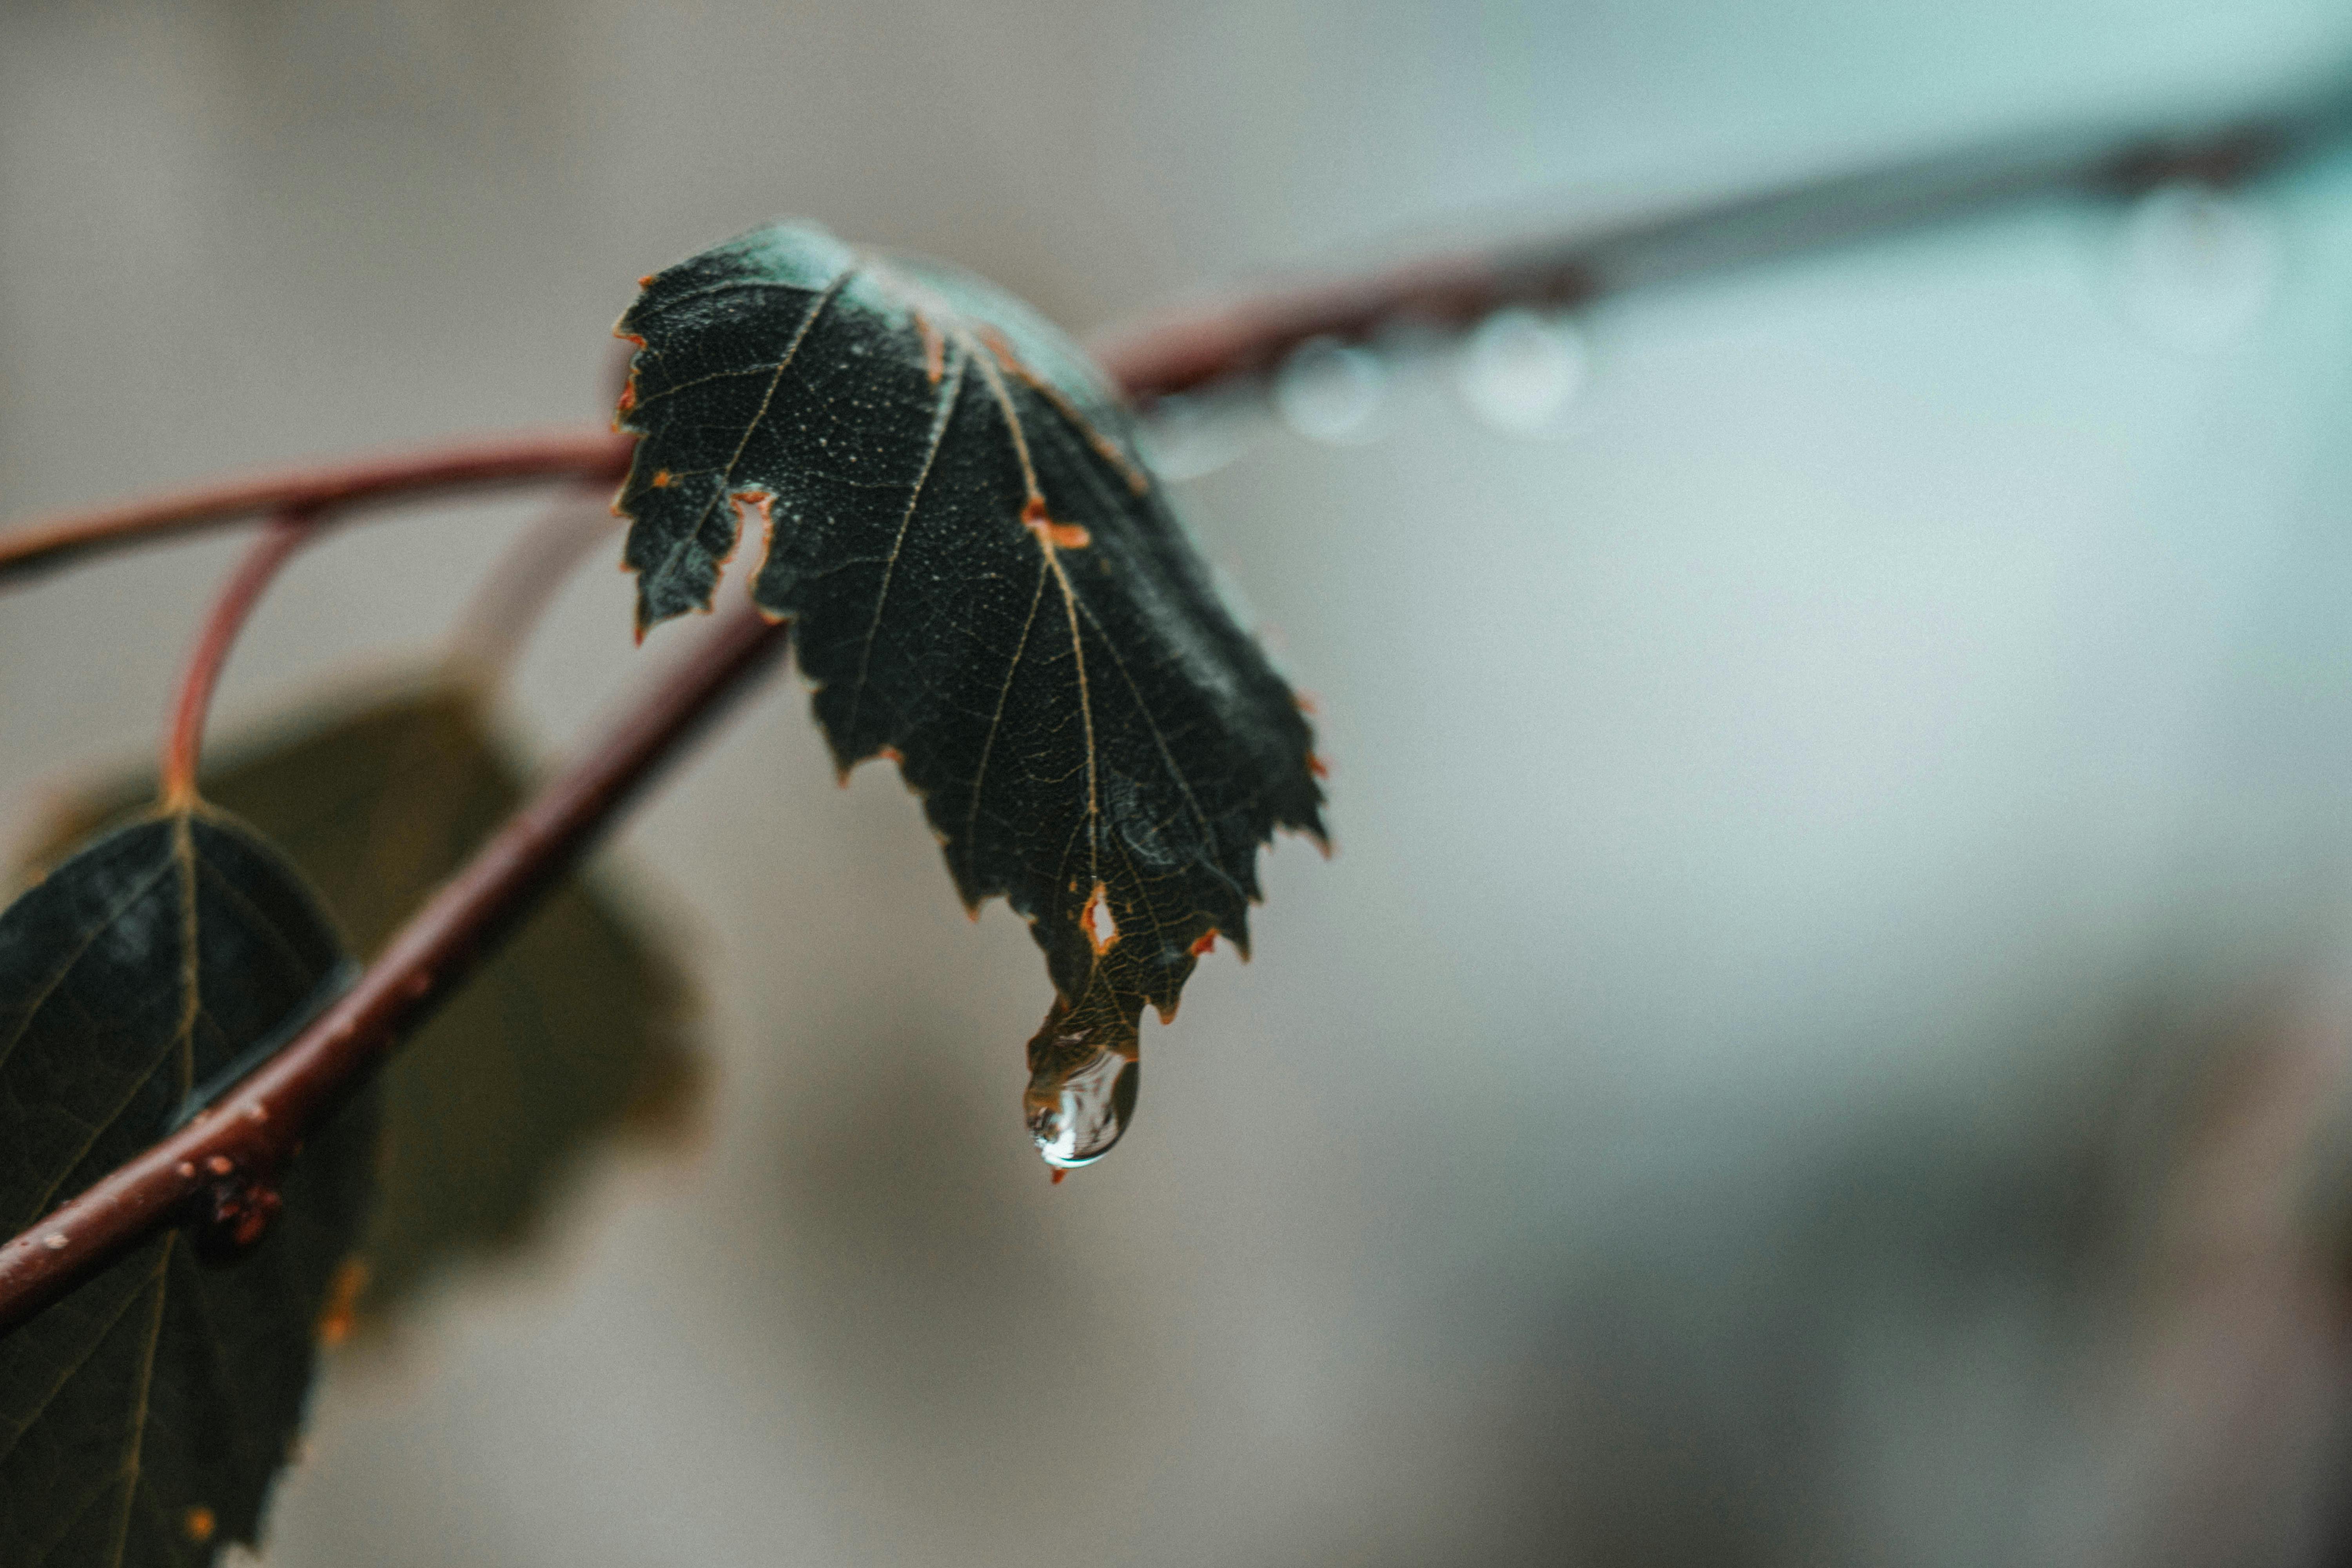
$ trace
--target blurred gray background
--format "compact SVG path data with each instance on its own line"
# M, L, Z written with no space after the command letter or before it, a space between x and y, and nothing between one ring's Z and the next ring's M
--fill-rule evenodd
M1442 357L1402 367L1358 441L1318 444L1266 420L1231 466L1180 487L1190 523L1319 712L1339 853L1276 847L1253 963L1208 962L1172 1027L1151 1027L1139 1123L1114 1157L1052 1189L1020 1128L1021 1047L1048 997L1027 933L1000 907L967 923L913 803L885 768L840 788L789 676L635 818L605 860L695 952L717 1092L692 1151L602 1166L551 1247L446 1289L390 1351L337 1363L275 1518L272 1564L548 1564L2286 1563L2332 1561L2349 1539L2337 1142L2352 739L2352 161L2338 160L2232 205L2221 278L2131 211L2063 205L1614 303L1585 320L1589 382L1558 430L1515 437L1466 412ZM782 213L973 266L1080 331L1297 269L1348 268L1478 236L1529 233L1995 132L2237 103L2352 59L2352 20L2322 0L1575 1L517 2L9 4L0 32L0 513L23 518L255 464L603 414L613 321L642 273ZM10 592L0 605L0 800L28 826L46 793L146 748L177 653L236 546L217 540L125 556ZM426 652L533 505L510 500L354 526L294 568L231 667L220 730ZM569 587L515 681L514 732L551 755L683 633L632 649L625 580L599 564Z

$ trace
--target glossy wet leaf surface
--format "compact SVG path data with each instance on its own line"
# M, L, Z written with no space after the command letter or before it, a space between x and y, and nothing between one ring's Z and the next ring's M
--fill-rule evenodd
M331 1280L360 1232L373 1163L373 1100L364 1097L310 1136L280 1186L284 1207L256 1247L235 1264L206 1264L185 1230L155 1237L0 1342L0 1562L19 1568L205 1563L230 1542L256 1540L265 1494L298 1433ZM343 957L335 931L297 875L264 844L233 821L206 813L146 819L104 837L58 866L0 915L0 1225L12 1236L157 1139L185 1096L307 1002Z
M625 557L638 575L641 627L707 604L747 518L758 605L794 622L794 647L839 766L891 754L919 793L966 903L1001 894L1032 922L1059 998L1032 1049L1034 1118L1056 1084L1108 1049L1131 1055L1141 1005L1171 1012L1202 950L1218 934L1245 947L1257 849L1281 826L1322 833L1308 731L1290 691L1219 603L1160 489L1137 457L1129 414L1076 348L1024 305L970 275L927 261L856 252L818 229L780 224L751 233L650 278L618 331L639 343L621 420L641 437L621 505L633 520Z
M690 994L683 976L649 932L593 879L562 883L395 1056L383 1073L385 1131L377 1201L360 1252L367 1271L353 1303L364 1326L457 1261L509 1248L530 1237L589 1153L614 1133L670 1131L691 1119L700 1083L699 1059L688 1043ZM249 743L215 749L223 762L205 773L205 795L260 827L310 877L358 952L370 954L524 797L524 771L494 737L474 694L457 684L425 679L401 693L324 707ZM142 782L130 780L73 807L66 837L144 795Z

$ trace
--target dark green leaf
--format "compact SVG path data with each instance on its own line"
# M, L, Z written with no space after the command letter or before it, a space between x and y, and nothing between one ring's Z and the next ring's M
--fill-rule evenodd
M738 502L766 514L770 534L751 589L761 608L793 620L796 650L839 766L893 753L919 794L968 905L1000 893L1032 923L1061 1000L1032 1050L1129 1048L1143 1002L1171 1012L1203 944L1219 932L1245 947L1257 848L1279 826L1321 834L1308 730L1290 692L1221 606L1159 489L1136 455L1129 415L1075 345L1024 306L976 278L932 262L860 254L814 228L776 225L752 232L651 278L618 331L639 344L622 417L641 437L620 506L633 520L625 559L638 574L640 628L708 602L739 533Z
M315 1360L316 1330L338 1267L360 1232L373 1162L373 1103L364 1097L314 1133L283 1180L284 1210L251 1252L230 1266L205 1264L184 1231L152 1239L0 1342L0 1562L16 1568L208 1563L226 1542L256 1542L267 1489L296 1436ZM295 872L235 821L205 811L147 819L110 834L71 857L0 914L0 1226L12 1235L156 1140L185 1095L303 1005L342 957L336 935Z
M379 1317L457 1258L510 1247L530 1234L587 1150L614 1131L659 1130L688 1117L699 1082L698 1058L687 1044L688 985L660 947L590 880L562 883L392 1059L383 1076L386 1136L375 1204L361 1250L369 1273L355 1303L363 1321ZM231 746L204 777L205 795L264 830L310 879L359 951L372 953L522 800L523 773L491 736L475 696L452 683L422 682L404 695L322 710L250 744ZM152 782L128 779L75 808L60 837L72 838L149 792Z

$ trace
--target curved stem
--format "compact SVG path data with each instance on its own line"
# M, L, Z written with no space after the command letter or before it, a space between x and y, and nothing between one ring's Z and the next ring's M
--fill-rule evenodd
M160 767L163 802L168 807L182 807L194 801L203 733L218 678L236 638L266 588L289 559L310 538L318 523L314 513L294 510L275 516L226 583L192 647L166 721Z
M574 862L635 794L719 709L783 652L786 624L769 622L747 603L722 615L702 641L601 739L520 811L408 921L356 985L204 1116L101 1179L0 1249L0 1333L5 1333L156 1229L184 1219L189 1205L219 1181L267 1182L280 1169L305 1131L328 1112L464 979L470 966Z
M278 471L27 525L0 532L0 583L96 552L235 521L259 513L297 510L325 514L451 490L470 490L568 477L616 483L625 474L634 443L631 437L604 430L583 429L521 433L449 444L425 451Z

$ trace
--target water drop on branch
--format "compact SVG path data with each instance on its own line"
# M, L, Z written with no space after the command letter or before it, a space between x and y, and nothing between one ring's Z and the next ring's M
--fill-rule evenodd
M1177 394L1159 398L1145 416L1139 430L1145 458L1152 470L1164 481L1178 482L1212 474L1230 464L1245 450L1254 426L1255 401L1207 394Z
M1370 438L1370 423L1383 401L1389 374L1381 358L1370 350L1319 337L1301 345L1286 359L1274 377L1273 396L1277 414L1296 432L1315 440L1353 445Z
M2189 183L2158 187L2136 202L2126 219L2120 271L2124 311L2133 324L2152 338L2179 348L2204 353L2221 349L2244 334L2259 319L2274 293L2280 269L2281 239L2267 210L2243 195Z
M1461 347L1457 380L1460 395L1476 416L1496 428L1517 434L1534 434L1554 427L1586 384L1590 369L1590 351L1583 334L1572 322L1522 308L1511 308L1490 314L1469 334Z

